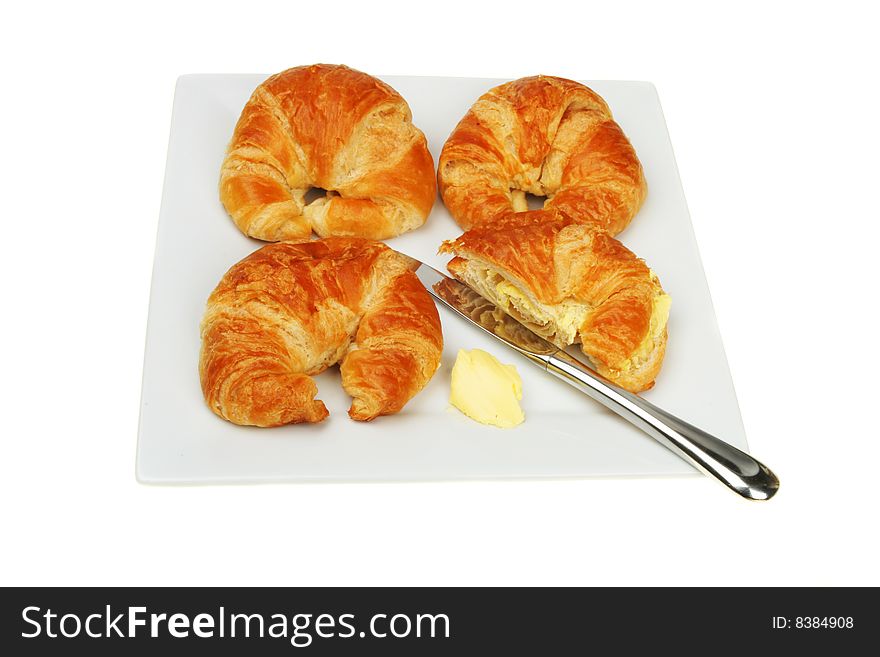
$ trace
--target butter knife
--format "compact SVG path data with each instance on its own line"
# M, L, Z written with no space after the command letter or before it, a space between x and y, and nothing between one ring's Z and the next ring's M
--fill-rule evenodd
M538 366L596 400L640 429L700 471L716 479L733 491L750 500L769 500L778 491L779 481L772 471L748 454L663 410L640 397L615 385L566 352L539 336L467 286L421 262L415 272L430 294L457 314L514 349Z

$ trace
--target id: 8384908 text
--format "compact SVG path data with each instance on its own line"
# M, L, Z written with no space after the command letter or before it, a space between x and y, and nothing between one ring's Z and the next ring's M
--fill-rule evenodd
M802 616L790 617L776 616L772 618L772 629L852 629L854 626L854 618L850 616Z

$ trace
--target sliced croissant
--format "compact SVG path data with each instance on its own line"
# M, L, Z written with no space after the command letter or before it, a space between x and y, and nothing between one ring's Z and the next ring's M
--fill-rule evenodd
M454 276L503 309L535 332L562 348L577 343L599 373L623 388L636 392L651 388L660 369L665 352L670 298L663 290L656 276L644 262L607 233L573 221L557 211L542 210L520 213L509 213L496 218L491 228L475 228L443 244L440 250L455 255L447 267Z
M397 412L429 382L439 365L443 340L436 306L411 269L412 261L378 242L352 238L329 238L305 243L282 242L263 247L230 268L210 296L201 326L200 376L205 400L212 411L233 423L266 427L301 422L319 422L329 414L324 404L315 398L317 389L312 376L341 361L342 385L353 398L349 416L362 421Z

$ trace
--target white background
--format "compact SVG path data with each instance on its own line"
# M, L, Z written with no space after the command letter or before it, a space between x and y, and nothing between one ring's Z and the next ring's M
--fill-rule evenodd
M180 584L329 585L333 584L878 585L878 333L878 172L877 17L863 3L739 3L720 10L711 3L447 2L415 3L222 2L125 5L17 3L5 9L2 54L2 321L0 500L0 584ZM780 474L782 490L769 504L746 503L705 478L491 483L149 487L135 483L134 459L148 293L175 78L189 72L269 72L316 61L344 63L375 74L517 77L541 72L579 79L636 79L656 83L666 115L753 453Z

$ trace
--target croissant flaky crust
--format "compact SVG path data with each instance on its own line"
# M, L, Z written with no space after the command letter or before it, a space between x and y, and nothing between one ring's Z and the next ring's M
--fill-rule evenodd
M632 146L600 96L584 85L570 80L547 76L525 77L496 87L478 99L453 131L443 147L439 161L438 178L443 202L463 229L485 226L500 214L529 210L525 193L546 197L544 208L554 207L574 220L601 228L614 235L625 228L642 205L647 189L641 165Z
M233 423L266 427L301 422L319 422L329 414L324 404L314 398L318 390L311 376L341 361L342 386L353 399L349 414L355 420L370 420L378 416L397 412L427 384L439 366L443 339L438 314L432 299L412 271L413 261L382 244L358 238L329 238L305 243L284 242L265 246L230 268L210 296L201 327L200 377L205 400L214 412Z
M645 263L604 231L574 221L554 209L519 213L509 213L496 218L491 228L472 229L455 240L444 242L440 250L457 256L447 265L453 275L536 332L561 348L578 342L599 373L623 388L636 392L651 388L660 368L665 352L670 298L664 292L658 279Z
M267 241L305 239L314 231L321 236L356 236L377 239L389 238L423 225L437 196L433 162L424 134L412 124L410 107L393 88L371 76L344 66L315 65L293 68L270 77L256 89L241 113L221 168L220 199L239 228L248 236ZM326 196L307 202L306 195L313 187L327 190Z

